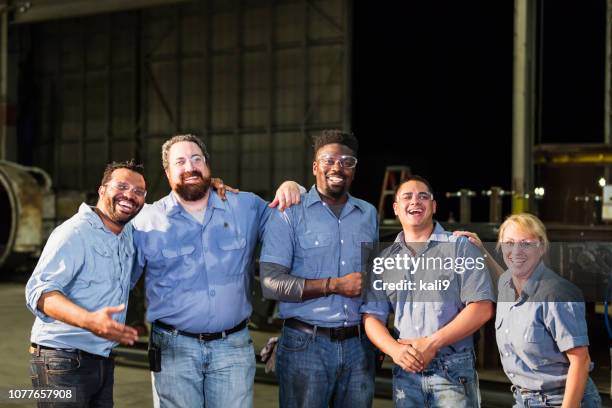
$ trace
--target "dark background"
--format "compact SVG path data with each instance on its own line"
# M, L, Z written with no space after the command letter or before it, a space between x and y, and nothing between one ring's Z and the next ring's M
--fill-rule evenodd
M438 219L447 220L449 210L458 218L458 199L445 199L444 192L466 188L479 191L495 185L511 189L513 28L513 0L492 1L380 2L354 1L353 86L353 129L360 141L360 161L352 193L373 203L378 203L385 165L408 164L414 173L424 176L433 184L438 202ZM605 0L576 1L564 0L540 0L537 73L541 104L536 143L574 143L603 142L604 113L605 23ZM478 196L472 202L472 220L485 222L488 217L488 201Z

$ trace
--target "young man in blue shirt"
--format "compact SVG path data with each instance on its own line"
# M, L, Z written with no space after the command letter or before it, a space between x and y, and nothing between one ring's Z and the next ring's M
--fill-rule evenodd
M360 316L362 277L361 257L362 243L376 242L378 238L377 218L376 211L371 204L351 196L348 192L356 171L358 143L354 135L335 130L326 130L314 138L313 172L317 183L303 197L300 204L290 208L283 213L273 213L266 230L260 263L262 290L265 297L280 301L280 318L285 319L276 357L276 368L280 385L280 407L371 407L374 392L374 372L375 364L373 350L362 329Z
M432 219L437 205L429 182L416 174L407 178L398 187L393 208L403 228L394 243L377 255L386 269L372 274L366 290L367 298L361 310L364 315L365 329L371 341L393 359L393 395L395 407L477 407L481 404L475 366L472 334L492 317L494 296L491 278L478 249L465 238L457 238ZM394 313L394 329L399 335L399 341L392 337L386 326L387 318L392 309Z

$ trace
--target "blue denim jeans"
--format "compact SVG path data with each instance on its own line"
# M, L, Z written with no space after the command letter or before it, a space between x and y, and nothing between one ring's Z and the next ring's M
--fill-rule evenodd
M33 388L54 387L60 389L72 389L74 393L74 399L69 402L59 400L55 402L38 402L38 408L89 407L104 408L113 406L114 362L112 358L93 357L78 351L72 351L46 350L42 349L31 355L31 376Z
M515 400L514 408L533 408L556 407L561 407L562 405L564 392L549 393L543 392L520 392L516 387L512 387ZM585 389L584 395L581 404L581 408L598 408L602 406L602 402L598 391L592 379L589 376Z
M253 387L255 372L255 356L252 341L247 328L221 339L210 341L204 341L183 335L154 326L152 332L152 342L160 348L162 355L160 372L153 373L154 386L161 408L188 408L193 407L222 408L250 408L253 403Z
M395 407L402 408L445 407L443 408L480 407L480 395L475 367L474 355L472 351L467 351L445 356L434 358L425 371L417 373L407 373L395 364L393 368L393 396Z
M308 334L290 327L283 327L276 358L276 370L280 387L279 401L281 408L292 407L325 408L329 406L358 408L371 406L374 394L375 356L373 347L365 335L340 341L333 341L322 335Z

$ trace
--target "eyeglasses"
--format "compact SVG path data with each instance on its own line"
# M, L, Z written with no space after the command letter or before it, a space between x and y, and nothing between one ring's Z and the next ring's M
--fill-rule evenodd
M531 250L535 249L539 247L541 243L540 241L529 241L524 240L516 242L509 241L511 242L502 242L501 244L502 248L508 250L512 250L517 244L519 249L526 250Z
M418 192L417 194L416 192L416 197L417 201L432 201L433 199L433 194L429 192ZM410 192L408 192L401 194L400 198L409 201L413 199L414 193Z
M344 168L350 169L354 168L357 164L357 158L348 155L336 156L331 155L327 154L323 154L317 158L318 162L324 167L331 167L335 165L335 163L339 162L341 167Z
M205 159L202 155L196 154L188 158L186 158L182 157L176 160L173 164L173 166L178 167L183 167L186 163L188 159L194 167L195 166L196 166L204 164L206 160Z
M143 189L136 187L134 187L128 183L124 182L123 182L116 181L105 184L105 186L107 185L111 187L112 188L125 193L125 192L130 191L136 196L141 198L145 198L147 193L147 191Z

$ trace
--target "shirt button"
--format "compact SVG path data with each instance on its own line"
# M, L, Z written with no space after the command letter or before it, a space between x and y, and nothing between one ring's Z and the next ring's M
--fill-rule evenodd
M341 220L338 220L339 225L341 222Z
M343 244L344 242L343 238L342 240L341 238L340 243Z
M315 245L319 245L319 241L315 241Z
M210 296L213 297L217 294L216 293L214 289L213 289L209 291Z
M508 357L509 355L508 351L507 353L506 351L505 356Z
M349 308L348 307L345 303L344 308L345 309Z
M509 373L510 378L511 377L514 377L514 373Z
M345 265L345 261L341 261L341 265Z
M420 330L420 326L415 326L415 328L414 326L415 330Z
M506 334L509 333L509 329L505 329L505 331L504 331Z

